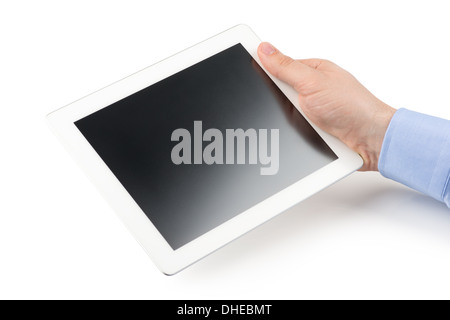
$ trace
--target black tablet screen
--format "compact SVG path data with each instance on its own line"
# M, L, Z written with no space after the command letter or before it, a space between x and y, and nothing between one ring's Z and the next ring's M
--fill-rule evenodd
M74 123L128 192L174 250L179 248L338 158L254 60L240 43L229 48L90 115Z

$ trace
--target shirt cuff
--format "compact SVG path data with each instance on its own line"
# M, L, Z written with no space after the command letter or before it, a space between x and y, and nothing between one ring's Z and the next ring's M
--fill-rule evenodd
M383 143L379 159L378 168L382 175L417 190L445 203L450 207L450 121L400 108L394 115L387 130Z

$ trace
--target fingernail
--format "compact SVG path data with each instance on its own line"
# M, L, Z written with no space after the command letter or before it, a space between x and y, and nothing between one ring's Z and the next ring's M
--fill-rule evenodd
M264 42L263 42L261 46L261 51L266 55L272 55L276 50L270 43Z

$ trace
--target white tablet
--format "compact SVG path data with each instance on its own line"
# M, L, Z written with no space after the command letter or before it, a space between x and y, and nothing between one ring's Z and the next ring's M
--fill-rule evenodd
M174 274L317 192L361 167L362 159L338 140L317 128L304 117L299 109L296 92L290 87L266 73L257 56L257 48L261 41L246 25L239 25L170 57L50 114L48 119L54 131L162 272L166 274Z

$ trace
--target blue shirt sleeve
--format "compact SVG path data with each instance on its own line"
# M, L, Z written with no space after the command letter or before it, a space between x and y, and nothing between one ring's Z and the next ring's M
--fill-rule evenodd
M415 112L405 109L399 109L394 115L387 130L383 143L378 165L378 169L383 176L394 180L430 196L445 203L450 209L450 121Z

